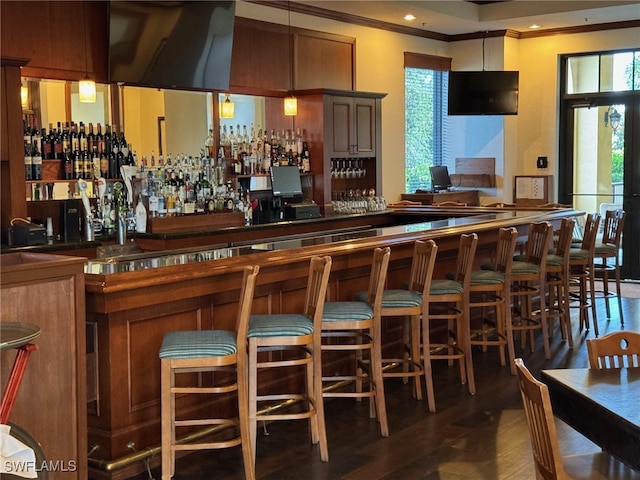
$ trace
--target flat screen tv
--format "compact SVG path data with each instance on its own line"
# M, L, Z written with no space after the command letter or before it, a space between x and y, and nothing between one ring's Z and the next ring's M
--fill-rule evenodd
M442 191L447 190L451 187L451 181L449 175L447 166L430 166L430 171L432 182L432 188L434 192Z
M302 197L302 191L299 168L296 166L272 166L270 169L270 174L272 190L272 195L290 199Z
M449 75L448 98L448 115L516 115L518 111L519 71L450 71Z
M228 90L229 86L235 7L235 1L152 1L112 0L109 5L109 80L132 85L184 89Z

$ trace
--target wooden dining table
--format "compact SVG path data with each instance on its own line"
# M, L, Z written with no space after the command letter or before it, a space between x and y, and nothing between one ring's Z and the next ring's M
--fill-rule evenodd
M640 472L640 369L627 368L602 370L586 368L562 369L542 370L541 379L548 387L554 415L598 445L605 451Z

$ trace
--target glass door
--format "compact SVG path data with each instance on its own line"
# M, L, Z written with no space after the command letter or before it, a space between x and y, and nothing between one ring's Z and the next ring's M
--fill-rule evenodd
M568 106L566 113L566 146L569 160L565 165L566 180L560 188L566 188L565 196L576 209L588 212L598 212L604 217L606 210L622 208L626 211L625 229L623 235L621 259L622 263L622 277L629 279L640 279L640 251L638 239L640 234L640 220L637 215L640 210L640 157L637 132L638 118L638 100L629 98L627 102L621 102L596 104L596 100L591 101L588 105L578 103Z

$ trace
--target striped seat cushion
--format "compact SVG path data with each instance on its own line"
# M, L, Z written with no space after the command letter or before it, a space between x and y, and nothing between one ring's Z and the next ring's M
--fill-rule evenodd
M503 273L491 270L473 270L471 273L470 283L472 286L485 285L495 285L504 284L504 275Z
M267 314L263 315L251 315L249 323L248 338L259 337L299 336L312 334L314 330L313 321L307 316L300 314Z
M176 331L165 334L159 353L160 359L168 359L193 358L215 356L225 356L237 353L236 336L235 332L223 330L195 330L193 331Z
M595 248L595 254L615 256L617 253L617 248L613 245L608 244L596 243Z
M464 290L462 284L456 281L447 279L437 279L432 281L430 291L430 297L441 295L450 295L463 294Z
M514 261L512 264L512 276L516 277L519 275L532 275L540 273L540 266L536 264L524 261Z
M406 289L389 289L383 291L382 306L383 309L388 308L405 308L418 307L422 305L422 293ZM356 293L355 298L358 301L366 302L367 298L367 291L363 291Z
M589 259L589 253L587 250L576 248L571 248L569 254L570 260L582 260Z
M553 254L548 254L546 264L552 266L562 266L563 264L563 257Z
M369 320L373 317L373 308L365 302L361 301L339 301L335 302L325 302L322 317L323 322L329 322Z

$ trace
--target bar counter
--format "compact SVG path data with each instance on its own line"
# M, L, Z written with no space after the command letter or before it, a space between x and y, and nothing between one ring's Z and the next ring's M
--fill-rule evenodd
M475 232L479 237L476 264L487 260L495 245L499 227L515 226L524 241L529 223L546 220L558 225L563 217L584 215L572 209L541 211L507 211L454 218L453 213L441 212L445 219L418 223L408 223L409 218L420 219L431 213L410 208L402 212L407 224L373 229L361 229L308 236L290 236L282 240L218 248L214 246L161 252L150 252L101 261L88 261L85 268L88 386L90 470L92 478L125 478L145 470L144 458L151 457L152 463L158 459L160 431L160 375L158 353L164 333L175 330L220 328L233 329L243 268L247 263L260 265L252 313L290 312L302 308L310 256L330 255L333 261L327 300L351 299L356 291L366 290L373 248L381 246L392 247L387 285L391 288L401 288L409 273L414 240L433 238L439 246L436 277L451 270L456 261L458 241L461 234ZM182 398L177 405L178 415L206 413L216 406L198 399ZM385 322L384 340L386 349L399 345L398 331L391 322ZM276 383L297 384L300 378L266 378L259 388L267 390ZM334 371L340 365L324 365Z

